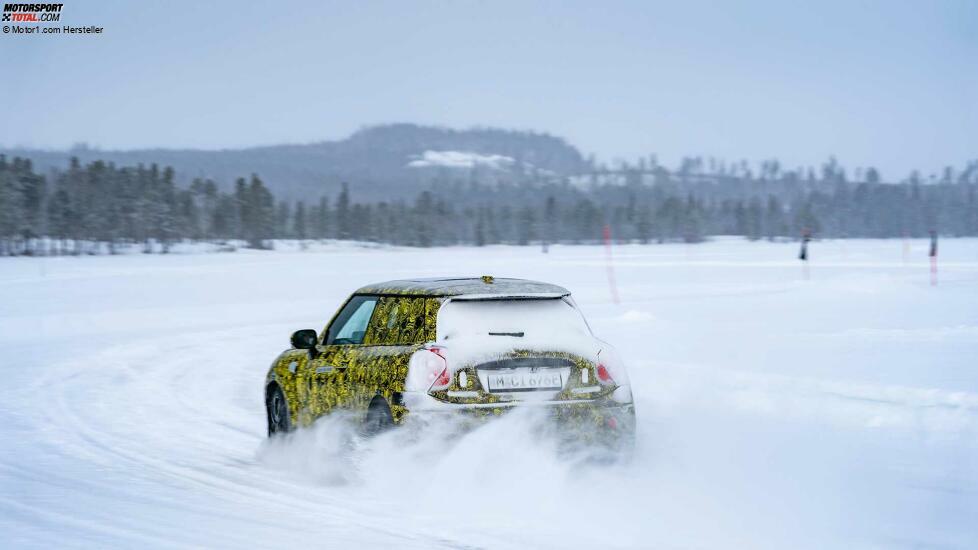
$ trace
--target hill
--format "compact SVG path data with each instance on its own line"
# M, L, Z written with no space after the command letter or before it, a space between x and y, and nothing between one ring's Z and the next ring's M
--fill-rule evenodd
M0 149L0 154L29 158L40 172L67 167L70 157L77 157L83 163L101 160L121 165L156 164L174 167L178 183L187 184L195 178L212 178L224 190L230 189L235 179L253 173L259 174L276 197L289 200L304 199L313 200L324 194L334 195L345 180L359 199L413 197L421 186L440 180L475 180L485 184L500 181L518 182L546 175L557 177L570 176L586 170L588 165L581 153L563 139L542 133L485 128L460 130L411 124L392 124L365 128L342 140L313 143L216 150L172 149L105 150L80 146L68 150Z

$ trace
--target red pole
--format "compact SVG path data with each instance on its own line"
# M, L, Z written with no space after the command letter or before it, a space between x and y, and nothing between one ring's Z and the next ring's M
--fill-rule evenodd
M605 244L606 258L606 267L609 287L611 292L613 304L620 304L613 266L612 249L611 230L610 225L606 224L603 228L603 239Z

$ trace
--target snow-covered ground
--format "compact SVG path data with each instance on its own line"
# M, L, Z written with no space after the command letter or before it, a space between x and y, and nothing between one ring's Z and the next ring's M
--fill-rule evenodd
M275 252L0 259L0 547L113 547L534 548L978 548L978 239L942 240L939 285L930 286L925 242L877 241L813 242L808 272L796 261L797 245L721 239L701 245L620 246L614 250L614 268L622 303L612 304L602 247L555 247L546 255L534 248L363 249L340 244L303 251L284 246ZM630 466L583 465L557 454L527 427L533 419L516 414L456 439L433 437L411 440L398 431L346 450L337 447L339 425L325 421L281 444L266 444L261 384L265 370L295 328L320 328L348 292L365 283L401 277L487 274L543 279L570 287L597 334L616 345L630 367L639 420L638 449Z

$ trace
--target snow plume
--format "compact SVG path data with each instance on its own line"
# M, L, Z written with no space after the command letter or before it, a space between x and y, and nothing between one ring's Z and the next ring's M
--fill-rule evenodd
M361 438L346 418L325 417L312 427L262 444L256 456L268 475L278 478L281 497L290 500L308 490L339 504L352 516L370 515L372 524L403 534L406 540L455 541L471 548L635 548L651 544L687 548L820 548L840 534L832 500L840 487L836 480L824 477L840 465L837 458L826 464L831 455L798 444L804 437L780 432L780 427L760 423L746 434L735 422L693 413L675 425L649 424L642 426L634 460L616 464L594 459L591 449L564 450L537 411L529 408L512 412L468 431L452 420L391 431L370 439ZM793 470L770 469L770 456L790 457ZM801 524L821 526L800 542L794 530ZM798 493L795 478L819 478L821 482ZM716 447L735 451L729 455L716 453Z
M550 472L565 459L567 468L576 458L566 454L559 458L554 435L538 410L519 410L473 427L460 418L447 416L436 420L410 419L406 425L370 438L362 435L355 421L341 414L321 418L310 429L300 430L263 442L256 454L260 463L302 481L328 485L343 485L355 491L401 494L416 501L430 495L432 506L439 504L446 495L482 494L506 476L513 491L530 480L512 478L530 473L507 470L521 462L547 464Z
M350 510L375 510L377 524L429 540L464 541L467 548L557 546L624 547L633 542L611 527L619 521L617 507L614 513L595 505L609 498L628 498L613 487L623 485L628 476L624 466L592 461L591 450L564 450L537 409L517 410L469 430L451 419L409 426L368 439L361 438L346 419L331 417L320 419L313 428L262 444L258 452L258 462L299 484L330 485L332 497L343 501Z
M515 163L514 159L508 156L492 154L486 155L472 152L452 151L439 151L427 150L420 157L410 161L407 166L414 168L436 167L455 168L473 168L479 166L502 170L507 169Z

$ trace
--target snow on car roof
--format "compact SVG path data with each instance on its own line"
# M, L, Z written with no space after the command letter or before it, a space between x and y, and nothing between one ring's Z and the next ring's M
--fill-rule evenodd
M542 282L522 279L484 277L480 278L470 277L457 277L453 278L423 278L388 281L365 286L357 290L354 294L381 294L443 296L498 296L531 297L539 296L558 297L570 295L570 291L560 286Z

